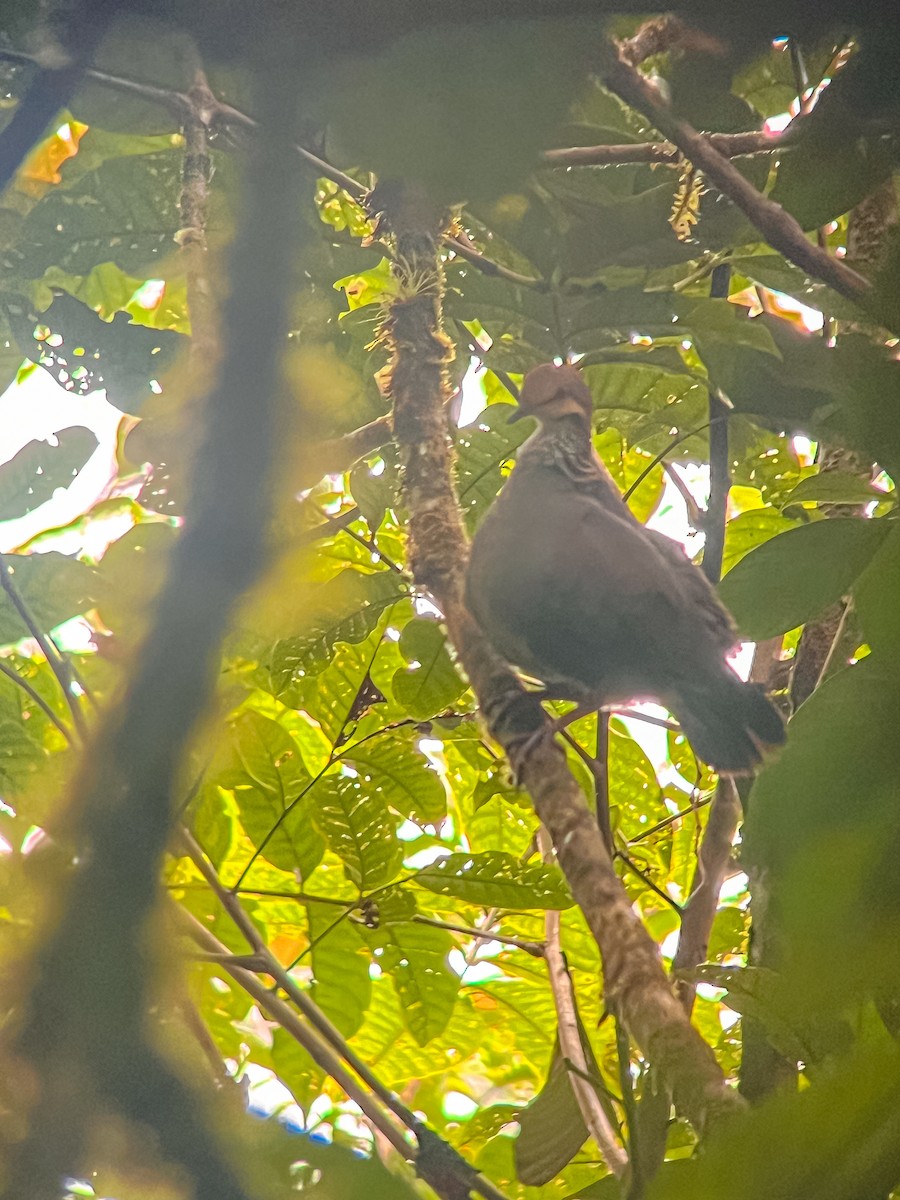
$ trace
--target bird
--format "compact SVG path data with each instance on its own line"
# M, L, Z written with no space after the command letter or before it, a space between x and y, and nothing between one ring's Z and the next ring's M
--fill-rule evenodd
M534 416L539 426L519 451L517 462L473 537L465 582L466 605L492 645L506 662L543 684L549 697L574 701L584 710L639 700L657 701L674 714L697 756L722 775L751 774L767 750L786 739L782 718L758 685L742 681L726 660L738 641L733 621L704 575L675 541L642 525L632 513L592 445L592 394L577 366L546 363L527 373L512 421Z

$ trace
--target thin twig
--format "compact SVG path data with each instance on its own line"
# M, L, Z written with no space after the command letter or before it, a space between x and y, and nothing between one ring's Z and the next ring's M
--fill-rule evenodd
M635 845L660 832L677 822L695 813L702 808L707 806L713 801L711 797L694 802L688 807L668 816L630 840L628 845Z
M561 148L545 151L542 156L545 163L554 167L600 166L628 164L661 163L677 166L682 160L682 153L676 145L668 141ZM770 153L796 141L799 123L796 119L783 132L777 133L756 130L732 134L706 133L702 135L719 154L728 159L755 154Z
M701 568L709 582L714 586L720 581L722 571L727 513L727 505L731 482L729 448L729 407L713 380L708 390L709 432L709 495L703 526L705 538ZM710 296L716 299L728 299L732 269L727 262L716 266L712 272Z
M731 861L733 843L742 814L740 800L733 779L722 777L718 783L701 843L689 897L681 911L681 924L671 971L676 977L676 990L689 1015L693 1007L696 993L694 984L677 978L678 973L692 970L705 960L709 939L719 902L719 895Z
M666 892L655 883L644 870L637 865L624 850L618 849L615 856L635 875L668 906L680 914L682 910L680 905Z
M57 715L49 704L20 673L8 665L4 659L0 657L0 672L25 692L35 705L41 709L52 723L71 745L73 741L72 733Z
M74 678L67 658L61 654L52 639L43 629L13 581L15 568L9 564L9 556L0 554L0 584L30 635L38 644L59 686L71 714L75 730L82 739L87 735L87 724L78 698L73 691Z
M560 1053L576 1070L569 1073L569 1082L588 1131L593 1138L611 1172L618 1178L622 1178L627 1170L629 1160L601 1103L595 1087L589 1081L588 1060L582 1043L573 986L561 947L561 920L559 911L548 910L545 915L545 936L544 957L547 964L548 977L556 1011ZM540 836L544 861L554 858L549 836L543 830Z
M532 956L538 958L544 958L544 948L543 943L519 938L494 931L489 931L461 925L433 918L417 913L412 916L411 921L440 929L445 929L474 938L480 942L493 941L520 949Z

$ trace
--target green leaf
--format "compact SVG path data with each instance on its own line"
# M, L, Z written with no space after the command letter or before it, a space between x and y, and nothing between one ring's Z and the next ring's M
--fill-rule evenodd
M303 632L294 637L278 640L273 647L270 668L274 693L280 697L298 680L322 670L331 658L336 642L359 643L371 634L383 612L403 594L403 589L394 572L388 570L365 573L348 568L318 588L310 598L311 614Z
M12 798L22 791L46 760L47 756L42 746L32 738L20 722L3 719L0 723L0 791L6 798Z
M311 821L312 801L309 795L299 798L310 782L298 747L288 733L276 722L253 711L245 711L233 724L234 749L243 771L227 776L227 785L233 789L244 828L253 843L266 859L284 870L298 871L303 879L309 876L322 859L325 845Z
M121 157L108 160L83 177L72 188L51 190L28 214L12 263L17 273L33 279L41 278L48 267L57 266L74 275L87 275L99 262L114 261L126 272L146 279L152 275L154 266L169 252L181 223L178 202L182 153L173 148L163 153Z
M423 1047L443 1032L451 1018L459 987L459 978L448 966L447 957L453 946L452 937L448 931L417 923L400 922L389 924L373 932L372 939L381 950L376 959L383 972L391 977L401 1005L404 1022L417 1043Z
M360 779L342 775L328 775L315 786L315 822L332 850L342 861L347 878L364 893L373 890L395 879L402 863L403 849L396 837L395 828L384 801L376 789L368 787Z
M392 272L389 260L383 257L379 264L371 269L339 279L333 285L336 291L344 290L348 305L348 311L353 311L371 304L384 302L386 298L391 298L397 295L399 285Z
M457 463L456 467L458 499L470 532L476 527L499 491L504 476L501 468L510 461L516 449L525 441L532 431L521 423L508 424L508 419L516 409L513 405L493 404L479 416L476 424L460 428L457 437Z
M396 503L397 491L397 477L395 473L384 469L380 474L374 474L366 462L360 462L350 472L349 483L350 491L370 529L374 533L380 525L387 509Z
M819 1200L849 1200L853 1197L888 1196L897 1181L897 1147L900 1142L900 1055L894 1047L881 1046L875 1052L861 1053L832 1069L814 1086L798 1094L786 1089L758 1108L740 1114L704 1145L704 1154L678 1165L678 1171L665 1172L649 1187L648 1200L693 1200L726 1194L729 1200L755 1200L762 1196L815 1197Z
M416 720L424 720L435 715L453 703L467 687L457 672L448 652L445 634L437 621L417 617L404 627L399 642L400 649L410 666L395 673L392 683L393 694L398 703Z
M348 746L341 754L342 761L349 763L356 769L369 791L401 816L429 824L438 824L446 814L446 794L441 780L432 764L416 745L418 733L407 728L390 730L369 738L355 746Z
M818 473L801 480L782 502L782 508L794 503L807 502L850 504L861 504L891 498L891 494L874 487L871 483L855 474L839 471L827 471Z
M719 595L735 619L742 634L750 640L764 640L812 620L851 589L854 582L873 557L889 530L888 522L835 518L811 523L778 535L752 551L726 575L719 587Z
M351 1037L360 1027L371 999L370 957L358 927L346 918L344 909L337 905L307 903L306 908L309 922L310 954L314 980L311 993L313 999L345 1037Z
M11 583L35 620L39 629L46 633L64 621L84 613L99 603L102 592L102 577L100 572L84 563L56 552L26 555L7 554L3 556L3 569L7 570ZM0 646L13 643L32 635L4 591L0 596Z
M413 877L413 882L439 895L449 895L480 906L513 909L567 909L574 904L559 869L539 864L522 865L511 855L497 850L483 853L452 853L417 872Z
M51 497L56 489L67 487L92 455L98 444L96 436L91 430L79 426L60 431L57 435L57 445L53 446L44 441L31 441L0 468L0 521L14 519L32 511Z

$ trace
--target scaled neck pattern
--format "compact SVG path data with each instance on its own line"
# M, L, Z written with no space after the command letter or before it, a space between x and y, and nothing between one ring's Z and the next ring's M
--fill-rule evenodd
M611 476L597 455L580 419L572 415L541 426L523 446L518 457L520 467L548 467L559 471L578 488L607 503L613 502L627 513L622 497Z

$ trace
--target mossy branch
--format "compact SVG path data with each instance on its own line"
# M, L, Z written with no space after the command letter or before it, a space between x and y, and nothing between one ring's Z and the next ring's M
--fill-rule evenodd
M450 636L476 695L488 728L513 762L552 841L561 867L599 947L603 961L607 1004L620 1018L673 1095L678 1109L701 1133L743 1104L728 1086L712 1050L691 1025L666 976L656 946L634 912L597 827L538 700L524 690L516 677L497 655L467 609L462 596L467 546L452 480L452 458L444 400L448 387L449 343L441 324L440 221L409 193L400 192L381 208L397 246L395 271L400 289L384 327L391 354L388 383L394 406L394 430L403 463L405 500L409 511L410 563L416 583L432 595L444 614Z

